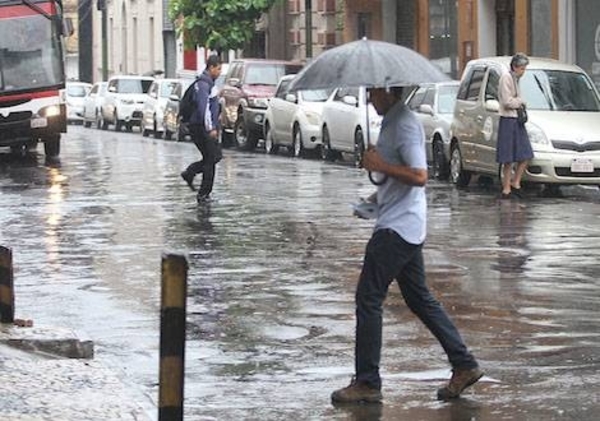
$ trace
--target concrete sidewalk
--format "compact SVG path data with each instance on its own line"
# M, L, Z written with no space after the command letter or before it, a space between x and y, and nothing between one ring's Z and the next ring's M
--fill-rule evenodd
M14 421L36 420L87 421L129 420L136 421L149 421L153 419L144 407L136 402L136 393L121 381L115 373L93 360L93 342L79 338L74 332L67 329L44 327L31 328L0 324L0 419Z

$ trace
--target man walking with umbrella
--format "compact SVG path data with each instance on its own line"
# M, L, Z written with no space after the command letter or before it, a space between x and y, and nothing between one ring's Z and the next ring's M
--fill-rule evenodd
M378 403L382 399L379 369L382 343L382 307L390 284L395 279L408 306L439 341L447 355L454 372L448 384L438 390L438 399L443 400L457 398L463 390L478 381L483 375L476 360L464 344L458 331L439 302L432 296L425 282L425 272L422 250L426 232L426 200L424 187L428 178L424 142L425 137L422 126L414 115L402 102L402 88L377 88L369 90L371 101L379 114L384 116L376 150L373 146L364 153L363 166L366 170L383 175L377 190L378 215L373 234L367 245L363 265L356 292L356 320L355 375L349 386L335 391L331 397L333 403Z

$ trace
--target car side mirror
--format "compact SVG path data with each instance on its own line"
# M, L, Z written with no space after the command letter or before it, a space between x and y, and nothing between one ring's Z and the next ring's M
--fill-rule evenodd
M421 104L418 109L420 113L427 114L433 116L434 116L434 111L431 105L429 104Z
M342 102L343 102L346 104L353 106L357 106L358 102L358 100L355 96L347 95L342 98Z
M297 98L295 94L288 93L285 97L285 100L289 102L295 103L297 102Z
M169 100L174 101L180 101L180 99L176 94L172 94L169 96Z
M112 93L115 93L116 91L116 87L112 86L108 88L108 91Z
M487 100L484 105L485 109L490 112L499 112L500 106L499 101L495 100Z

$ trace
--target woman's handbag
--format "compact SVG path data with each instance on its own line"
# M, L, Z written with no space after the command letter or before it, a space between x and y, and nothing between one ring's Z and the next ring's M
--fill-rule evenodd
M520 124L524 125L528 120L528 115L526 109L524 105L523 105L517 109L517 120Z

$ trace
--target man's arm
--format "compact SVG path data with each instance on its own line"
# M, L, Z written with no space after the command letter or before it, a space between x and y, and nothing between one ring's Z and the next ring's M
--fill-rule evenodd
M364 154L362 162L362 167L369 171L382 173L394 178L407 185L421 187L426 185L428 178L428 173L426 169L417 168L401 165L390 164L383 160L381 156L374 147L370 146Z

